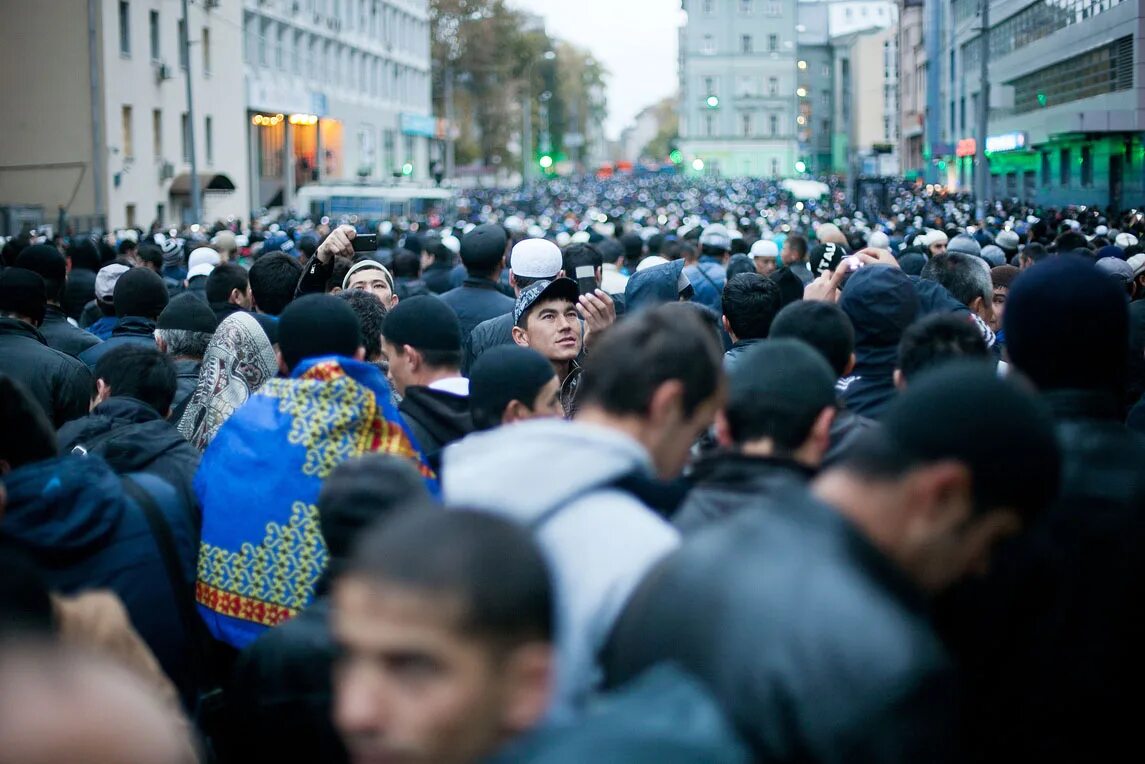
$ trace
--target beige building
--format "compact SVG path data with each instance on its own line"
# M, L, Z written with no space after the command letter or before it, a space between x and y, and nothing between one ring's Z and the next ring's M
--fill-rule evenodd
M190 220L190 150L192 129L203 193L203 217L207 220L248 215L245 93L242 72L242 9L238 3L202 0L189 6L190 56L185 61L180 43L183 27L180 3L169 0L49 0L29 3L5 0L0 28L0 63L6 75L0 89L7 113L3 139L0 143L0 207L24 207L30 220L38 210L43 222L56 222L64 213L74 230L175 224ZM189 70L192 81L195 120L188 120L185 85Z
M900 20L898 29L900 130L899 155L903 171L916 177L923 172L924 162L923 154L926 105L927 56L924 40L924 4L919 0L900 0Z
M897 31L892 25L852 33L833 38L835 77L835 123L838 127L833 154L836 168L846 170L850 175L891 176L899 174L898 149L899 131Z

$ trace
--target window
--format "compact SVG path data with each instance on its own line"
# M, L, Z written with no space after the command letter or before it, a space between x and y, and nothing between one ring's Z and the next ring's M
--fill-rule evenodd
M123 156L125 160L130 160L134 158L133 134L133 108L127 104L122 107L122 146Z
M260 66L267 66L267 37L269 33L269 23L263 22L260 27L261 33L258 37L258 62Z
M751 35L741 35L741 52L747 54L752 53L752 39Z
M136 224L136 204L126 204L125 208L126 227L130 228L134 228Z
M778 17L782 15L782 3L778 2L766 2L764 6L764 15L771 17Z
M772 97L777 96L778 92L778 78L773 76L768 78L768 95Z
M704 77L704 96L715 94L714 78L712 77Z
M185 71L188 67L188 55L189 41L187 38L188 31L184 20L180 19L178 22L179 60L180 67Z
M120 55L126 57L130 57L131 53L130 26L130 4L125 0L120 0L118 8L119 41Z
M1081 182L1083 187L1089 187L1093 185L1093 164L1092 147L1087 145L1081 148Z
M1071 181L1070 148L1060 150L1059 158L1060 164L1059 171L1061 187L1068 187Z
M740 0L739 5L740 14L751 15L753 11L753 0Z
M710 113L705 116L705 135L709 137L713 136L714 132L713 129L714 125L713 121L713 117Z
M213 118L209 115L205 117L205 129L204 133L205 151L205 157L208 165L213 164L214 157L213 146Z
M1051 185L1051 166L1050 151L1043 151L1041 154L1041 179L1042 185L1047 186Z
M190 123L188 115L185 111L181 116L181 127L182 149L183 160L187 162L191 161L191 136Z
M702 11L704 15L711 15L713 12L713 0L703 0Z
M825 78L829 78L831 75L831 68L830 64L824 64L822 71L822 76Z
M750 113L744 113L742 116L742 133L743 137L748 138L752 136L752 122Z
M778 159L773 158L771 161L771 176L776 178L779 174L779 163Z
M284 53L286 29L285 25L278 25L276 33L274 50L275 56L275 66L277 71L282 71L284 67Z
M715 44L713 36L710 34L705 34L703 38L702 52L707 55L711 55L715 53Z
M202 55L202 67L204 76L210 76L211 66L210 30L204 27L201 33L200 44Z
M150 57L152 61L159 61L161 57L160 32L160 19L158 11L152 10L149 14Z
M778 133L778 116L773 114L769 116L769 135L774 138Z
M395 146L395 132L391 129L387 129L383 131L383 155L382 159L383 165L383 171L391 171L397 167L394 156Z
M767 48L768 52L773 52L777 51L778 47L778 35L774 34L769 34L768 37Z
M1111 43L1046 67L1011 81L1014 88L1014 113L1023 113L1102 94L1126 90L1133 88L1133 36L1126 36Z
M161 160L163 152L162 127L162 111L155 108L152 112L153 154L156 160Z

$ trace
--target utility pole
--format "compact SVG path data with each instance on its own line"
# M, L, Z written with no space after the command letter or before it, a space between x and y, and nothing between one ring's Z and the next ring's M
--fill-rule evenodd
M444 104L447 134L445 148L445 177L451 180L454 176L455 166L454 112L454 78L452 62L447 59L445 71L444 94Z
M188 118L188 144L191 171L190 188L192 216L192 223L202 223L200 179L197 170L197 165L194 136L195 130L195 116L192 92L192 79L190 42L189 0L182 0L183 34L180 42L183 58L186 63L185 79L186 102Z
M525 89L525 97L523 105L523 120L521 144L522 148L522 185L530 180L533 150L532 145L532 116L531 112L532 102L532 86L533 66L529 66Z
M975 174L975 208L976 220L980 223L985 220L985 208L990 179L988 161L986 154L986 145L988 126L989 97L990 89L988 75L989 40L990 34L989 9L989 0L980 0L980 76L979 99L977 112Z

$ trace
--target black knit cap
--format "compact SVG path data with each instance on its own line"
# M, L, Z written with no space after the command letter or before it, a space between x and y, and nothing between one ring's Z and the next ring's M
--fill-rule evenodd
M420 351L461 351L461 331L458 317L451 308L437 297L425 295L413 297L402 301L387 314L382 333L386 340L396 346L408 345Z
M1061 471L1061 458L1051 413L1044 403L1016 380L999 378L993 363L960 359L924 372L893 402L881 420L881 427L864 434L853 450L855 459L862 463L864 451L890 453L902 464L921 465L950 460L965 465L971 472L977 509L1011 508L1028 517L1045 508L1057 495ZM1006 433L1005 439L996 437L997 433Z
M125 271L115 284L113 295L113 301L117 317L135 316L156 320L169 302L168 290L161 277L148 268L138 267Z
M39 274L47 282L54 282L58 289L62 288L66 281L67 269L66 257L54 246L46 244L38 244L27 247L19 254L15 262L16 267L27 269Z
M203 300L191 293L185 292L173 298L159 316L157 323L158 329L171 330L183 330L204 333L213 334L217 327L218 321L216 314Z
M518 400L531 408L542 387L555 378L555 373L550 362L534 349L513 345L503 345L488 350L479 357L470 370L470 405L475 426L481 429L489 429L500 425L506 406L513 400Z
M489 223L478 226L462 237L460 244L460 256L463 264L486 268L496 265L503 258L508 240L504 228L496 224Z
M25 268L13 267L0 271L0 311L9 312L29 318L38 326L43 320L46 309L46 287L43 279L39 274Z
M278 343L285 362L292 371L305 359L334 355L352 358L362 344L361 329L356 315L347 303L330 295L312 293L293 301L283 310L278 323Z
M1124 292L1114 281L1096 268L1091 259L1068 255L1048 259L1021 273L1010 287L1003 321L1008 352L1013 363L1041 389L1101 389L1122 390L1128 373L1129 324L1127 298Z
M740 358L731 371L728 384L729 406L753 403L753 408L802 415L813 421L823 409L836 404L836 377L824 357L803 341L786 338L766 340L748 349Z

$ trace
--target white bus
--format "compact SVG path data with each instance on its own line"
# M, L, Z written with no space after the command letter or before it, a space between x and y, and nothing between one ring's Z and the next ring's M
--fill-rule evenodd
M452 220L456 213L457 197L455 190L440 187L403 185L382 186L348 182L309 184L298 190L296 200L297 209L317 219L323 216L338 218L355 215L364 220L419 219L436 217L440 220Z

